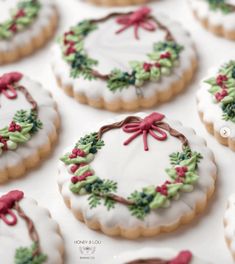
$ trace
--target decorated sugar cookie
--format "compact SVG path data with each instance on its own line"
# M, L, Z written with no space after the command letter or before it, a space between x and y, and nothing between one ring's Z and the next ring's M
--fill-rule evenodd
M56 28L57 22L57 12L53 1L47 0L0 0L0 65L3 64L15 61L32 53L37 49L44 45L53 34Z
M224 217L225 238L228 246L235 261L235 196L234 194L229 197L227 205L227 209L226 209Z
M59 185L64 201L78 219L85 222L90 228L101 231L108 235L117 235L132 239L142 236L152 236L164 232L170 232L182 224L190 222L196 214L204 210L210 197L214 190L216 170L212 154L205 144L204 140L195 135L194 130L182 126L180 122L170 120L160 113L155 112L149 115L142 113L131 116L120 116L106 121L96 128L91 128L87 134L82 135L75 145L62 155L59 170Z
M24 75L18 72L11 72L0 76L0 118L1 122L0 133L0 182L3 182L9 179L18 177L24 174L27 169L34 167L39 163L41 159L50 153L53 144L57 138L57 129L59 125L59 117L55 107L55 103L51 97L50 93L42 88L40 84L30 79Z
M135 5L144 4L152 1L150 0L87 0L87 2L100 6L126 6ZM159 0L155 0L157 1Z
M199 113L202 121L206 127L207 131L215 136L218 141L222 144L227 146L235 152L235 61L230 61L225 63L218 68L214 68L210 70L207 77L201 82L201 86L197 94L198 108Z
M190 251L186 250L181 251L177 251L173 249L167 248L143 248L143 249L132 251L128 251L114 257L106 263L104 264L207 264L205 263L210 264L209 263L200 259L193 255Z
M85 103L94 107L103 108L113 111L124 109L131 110L141 107L149 107L168 100L183 90L192 77L197 63L193 44L188 34L178 23L172 21L161 15L155 15L148 7L143 7L134 12L122 13L112 13L103 18L86 20L80 22L72 27L61 37L59 42L54 48L53 68L59 84L68 95L73 96L81 103Z
M57 223L51 219L49 211L38 206L36 201L25 197L22 191L15 190L0 196L0 257L1 263L8 264L63 264L63 242L59 233L59 229Z
M189 0L192 9L194 13L196 18L199 20L203 27L204 27L215 34L235 41L235 4L234 0Z

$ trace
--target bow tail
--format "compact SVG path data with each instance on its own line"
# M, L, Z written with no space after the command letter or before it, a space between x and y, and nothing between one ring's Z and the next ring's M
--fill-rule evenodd
M135 133L122 144L127 145L133 140L141 134L143 133L141 132L143 131L139 130Z
M143 136L144 150L147 151L148 151L148 147L147 138L148 131L147 130L143 130Z

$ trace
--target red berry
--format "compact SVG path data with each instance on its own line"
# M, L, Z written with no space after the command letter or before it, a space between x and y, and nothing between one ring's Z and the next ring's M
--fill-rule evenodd
M71 179L71 181L74 185L75 184L78 182L78 177L77 176L73 176Z
M77 155L81 157L85 157L86 155L86 154L83 150L79 149L77 149Z
M162 59L168 58L167 59L171 57L171 53L169 52L168 52L161 54L160 57Z
M149 63L145 63L144 62L143 67L146 72L150 71L153 65Z
M79 167L79 165L75 164L71 166L70 171L73 173L75 173Z
M68 157L72 159L77 157L77 155L72 153L73 154L68 155L70 156Z
M25 13L23 9L20 9L15 16L15 18L19 18L25 16Z
M157 62L154 64L156 66L154 67L161 68L161 64Z
M13 23L9 28L9 30L13 32L13 33L17 32L17 27L15 23Z

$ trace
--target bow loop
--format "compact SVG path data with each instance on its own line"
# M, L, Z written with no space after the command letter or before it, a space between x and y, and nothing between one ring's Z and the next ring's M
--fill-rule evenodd
M146 151L148 150L147 137L148 133L154 138L161 141L165 140L167 137L167 133L157 126L160 121L165 117L164 115L156 112L154 112L140 121L136 121L132 123L126 124L123 127L123 131L127 133L134 133L131 137L124 142L124 145L127 145L138 136L143 133L144 150Z
M176 257L169 262L169 264L189 264L191 262L192 258L192 253L190 251L184 250L186 251L181 251Z
M17 219L16 216L12 210L11 210L14 206L16 202L22 199L24 195L23 192L15 190L16 191L12 191L7 194L0 197L0 219L1 219L8 225L14 225L17 223ZM10 215L10 219L9 217Z
M123 25L117 32L116 30L116 34L118 34L122 32L128 28L132 26L134 26L135 38L139 40L138 31L140 27L148 31L152 31L156 30L156 26L154 22L152 22L151 17L148 15L151 13L151 9L147 7L143 7L130 14L118 17L116 20L117 23Z
M13 99L17 97L17 94L15 89L13 85L17 82L21 80L22 76L22 74L18 72L13 72L5 74L0 77L0 93L2 93L9 99Z

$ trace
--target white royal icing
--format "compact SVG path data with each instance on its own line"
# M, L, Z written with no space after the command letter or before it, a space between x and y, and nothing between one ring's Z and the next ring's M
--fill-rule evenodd
M226 127L230 129L230 133L229 137L235 140L235 123L230 120L227 121L222 119L223 112L221 106L221 104L217 103L213 100L213 96L208 90L210 87L210 85L204 82L206 80L212 77L215 77L218 73L219 67L216 67L209 70L207 75L200 83L200 88L198 92L197 91L198 108L199 112L203 113L203 120L208 123L213 123L215 131L219 133L222 128Z
M23 198L19 203L24 212L33 222L37 231L39 238L41 250L43 254L47 255L47 260L44 264L62 264L63 262L62 256L63 250L63 242L61 237L58 232L59 232L59 228L57 223L51 218L48 210L38 206L36 201L32 199L27 198ZM16 210L13 211L17 217L17 224L13 226L8 225L0 219L0 257L1 263L8 264L14 263L14 258L16 250L21 247L29 247L32 245L32 241L29 235L25 220L21 218L18 214Z
M112 69L117 68L126 71L130 71L129 61L148 61L147 54L151 52L153 48L153 43L164 40L164 31L157 29L157 31L151 32L141 29L140 30L140 39L136 40L134 37L134 29L131 27L125 31L119 34L114 34L121 26L116 23L115 19L111 19L106 22L99 24L99 29L89 34L85 41L85 49L91 57L99 61L97 69L103 73L109 73ZM121 99L125 102L137 99L137 94L134 86L129 86L128 89L124 89L121 91L111 92L107 87L107 83L99 79L90 81L79 78L74 79L70 77L70 65L63 60L60 46L57 43L53 48L53 68L55 73L61 80L63 86L72 85L75 93L83 93L88 97L92 99L96 99L104 98L106 102L110 102ZM183 29L179 23L173 21L162 15L155 15L160 22L167 26L178 43L184 46L184 50L180 54L180 63L178 67L174 68L170 76L162 77L160 81L156 82L149 82L142 88L143 98L151 98L158 91L168 90L172 83L182 78L185 71L191 68L192 60L196 60L195 50L194 50L192 41L187 32Z
M14 50L18 47L23 47L28 44L41 33L41 31L49 25L52 18L55 12L55 6L53 1L51 0L40 0L41 6L41 8L36 18L28 28L20 32L17 32L12 38L4 40L0 38L0 52L8 52ZM8 9L13 5L12 2L14 2L14 4L19 1L14 0L0 0L0 19L2 14L4 14L4 17L9 14ZM6 6L7 10L5 11L4 12ZM15 5L12 7L17 6Z
M201 20L207 19L211 25L216 26L223 26L225 30L230 31L235 31L235 13L233 12L226 14L224 13L220 10L211 10L209 5L207 1L203 0L189 0L189 1L191 5L192 9L197 15ZM235 0L230 0L232 1L228 1L228 3L235 5Z
M195 210L196 203L199 201L206 202L208 189L214 186L214 177L216 173L216 167L212 160L213 156L211 152L205 145L205 141L201 138L195 135L193 129L181 126L181 122L164 119L164 121L168 122L172 127L181 132L186 136L193 151L197 151L201 153L203 158L199 164L198 173L200 177L194 191L189 193L181 193L179 201L172 201L170 208L163 208L153 211L142 221L131 215L127 207L120 204L116 204L114 209L108 210L102 205L96 208L90 209L87 195L77 195L72 193L69 188L71 175L69 171L69 167L60 162L59 167L59 176L58 181L63 197L71 202L71 208L74 213L81 211L86 220L96 219L104 226L108 228L119 226L123 228L132 229L137 227L150 228L171 225L179 221L182 215L186 214ZM166 141L157 141L148 135L149 151L144 151L142 135L138 137L127 146L123 146L123 142L132 134L124 133L121 129L115 129L104 134L103 138L105 145L95 156L94 160L91 162L91 166L94 170L97 176L101 178L115 180L118 184L118 189L117 193L127 198L134 190L139 190L150 185L156 186L165 182L168 178L165 169L170 167L169 154L176 151L181 151L182 145L179 140L169 135ZM107 120L95 128L92 128L90 132L98 131L101 126L109 124L123 120L126 116L122 115L113 119ZM146 114L140 113L136 115L144 118Z
M116 256L115 256L106 263L104 264L124 264L128 262L140 259L159 258L165 260L170 260L177 256L179 253L179 251L169 248L144 248L137 251L128 251ZM197 258L198 257L193 256L192 261L191 259L190 264L210 264L207 262L202 260Z
M49 135L54 134L56 130L55 123L58 119L58 114L55 108L55 102L52 98L49 91L42 88L41 84L32 80L25 76L19 81L19 84L25 87L30 93L38 105L38 118L43 122L43 128L38 130L38 132L34 134L28 142L18 145L17 149L4 151L0 157L0 171L24 162L24 160L30 158L31 155L34 155L37 150L48 142L49 142ZM28 110L32 107L23 94L19 91L17 91L17 98L12 100L8 99L2 94L0 96L0 112L1 128L9 125L16 111L21 109Z

